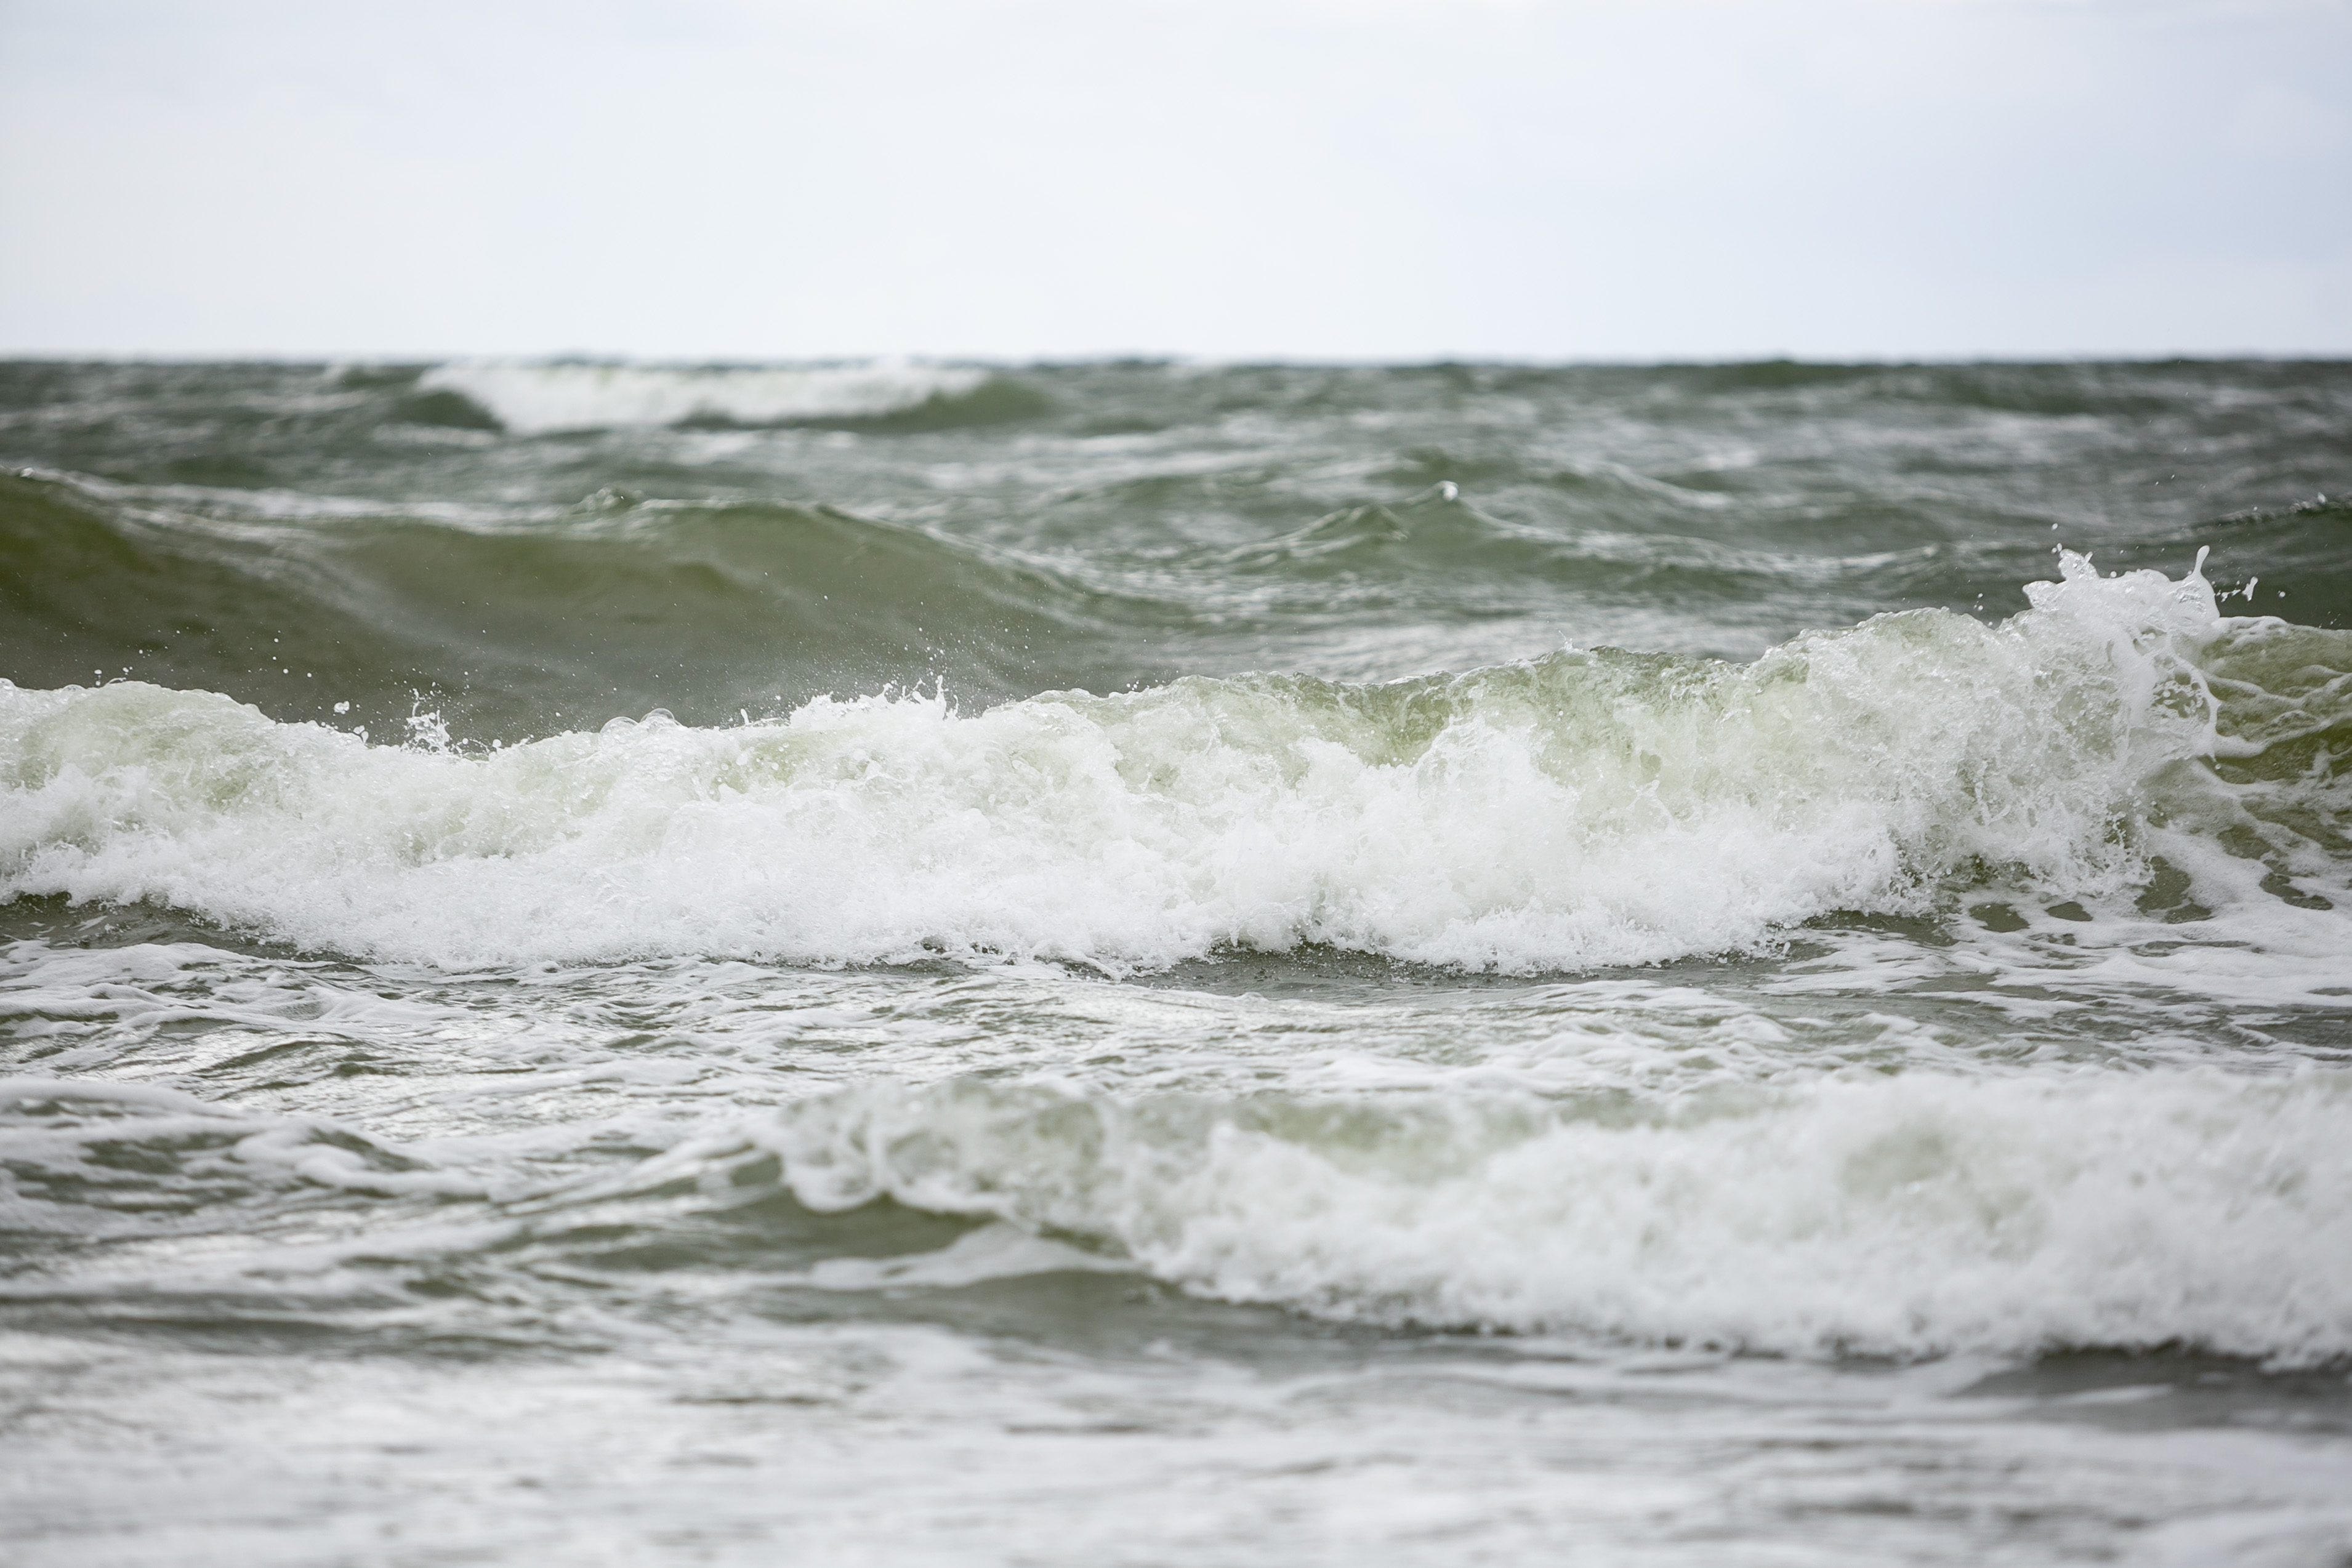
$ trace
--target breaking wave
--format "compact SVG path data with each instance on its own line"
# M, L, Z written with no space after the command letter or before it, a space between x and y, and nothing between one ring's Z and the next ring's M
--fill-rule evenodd
M1517 972L1645 962L1750 947L1833 911L1948 913L1958 890L2006 882L2061 899L2126 899L2150 920L2243 902L2341 934L2346 804L2336 766L2352 716L2352 637L2263 621L2223 621L2204 579L2139 571L2107 579L2069 556L2063 581L2032 586L2032 609L1996 627L1943 611L1908 612L1792 641L1751 665L1603 650L1368 687L1296 677L1190 678L1128 695L1047 694L968 714L938 692L811 701L784 718L695 729L661 714L484 752L387 746L312 724L281 725L225 697L132 684L40 692L0 685L0 894L161 902L303 947L456 965L702 953L857 963L952 953L1153 967L1230 947L1279 950L1311 942L1420 962Z
M2352 1154L2342 1136L2352 1076L2332 1071L2274 1082L2197 1071L1972 1080L1931 1073L1685 1099L1672 1107L1471 1094L1348 1100L1272 1092L1232 1102L1182 1095L1121 1099L1055 1086L880 1085L800 1103L750 1135L746 1149L775 1156L794 1196L826 1212L888 1198L929 1211L990 1217L1121 1258L1203 1294L1390 1323L1591 1333L1613 1338L1789 1354L1923 1354L2181 1344L2306 1364L2352 1356ZM665 1180L711 1151L688 1149L646 1173Z

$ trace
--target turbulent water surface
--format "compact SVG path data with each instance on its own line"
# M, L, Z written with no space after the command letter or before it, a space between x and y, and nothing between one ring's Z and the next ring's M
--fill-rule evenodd
M0 365L0 1542L22 1563L2341 1563L2352 1545L2352 366L2279 363L1683 369L449 365Z

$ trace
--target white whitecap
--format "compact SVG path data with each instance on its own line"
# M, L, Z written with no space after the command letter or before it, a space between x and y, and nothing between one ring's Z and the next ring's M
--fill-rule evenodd
M981 385L987 374L982 370L895 361L803 366L687 367L601 363L470 361L447 363L428 371L419 383L422 390L454 392L478 403L516 434L624 426L662 426L698 419L759 425L804 420L875 417L912 409L935 397L962 395Z

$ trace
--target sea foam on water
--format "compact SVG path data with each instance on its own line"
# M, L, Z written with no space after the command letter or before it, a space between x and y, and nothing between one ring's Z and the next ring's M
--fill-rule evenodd
M313 725L278 725L223 697L124 683L92 690L0 690L0 751L12 764L0 810L0 892L165 904L309 948L453 965L705 954L856 963L948 952L1151 967L1226 948L1279 950L1311 942L1420 962L1521 971L1667 959L1748 947L1832 910L1926 914L1957 884L2009 877L2061 899L2111 895L2146 874L2150 810L2218 788L2197 762L2216 751L2216 700L2196 659L2223 627L2202 578L2104 577L2071 556L2063 582L2034 587L2032 608L1995 627L1939 610L1883 615L1849 631L1805 634L1749 666L1602 650L1363 688L1294 677L1192 678L1128 695L1049 694L967 715L939 693L815 700L782 720L694 730L658 716L467 756L378 745Z
M1083 1239L1208 1294L1396 1324L1581 1333L1610 1339L1801 1354L1921 1355L2179 1344L2306 1365L2352 1354L2352 1080L2338 1071L2261 1082L2196 1071L2062 1079L1854 1074L1640 1106L1611 1096L1309 1098L1271 1090L1229 1101L1178 1096L1115 1097L964 1081L918 1091L880 1087L806 1101L746 1134L749 1147L780 1155L794 1194L828 1211L887 1197L930 1211L997 1216L1029 1230Z

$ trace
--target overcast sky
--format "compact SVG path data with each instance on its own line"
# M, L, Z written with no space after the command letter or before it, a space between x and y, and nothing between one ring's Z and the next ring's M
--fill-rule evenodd
M890 354L1022 360L1130 353L1301 359L1865 357L2352 351L2352 0L1318 0L865 1L303 4L0 0L0 353L404 355L583 353L704 361Z

